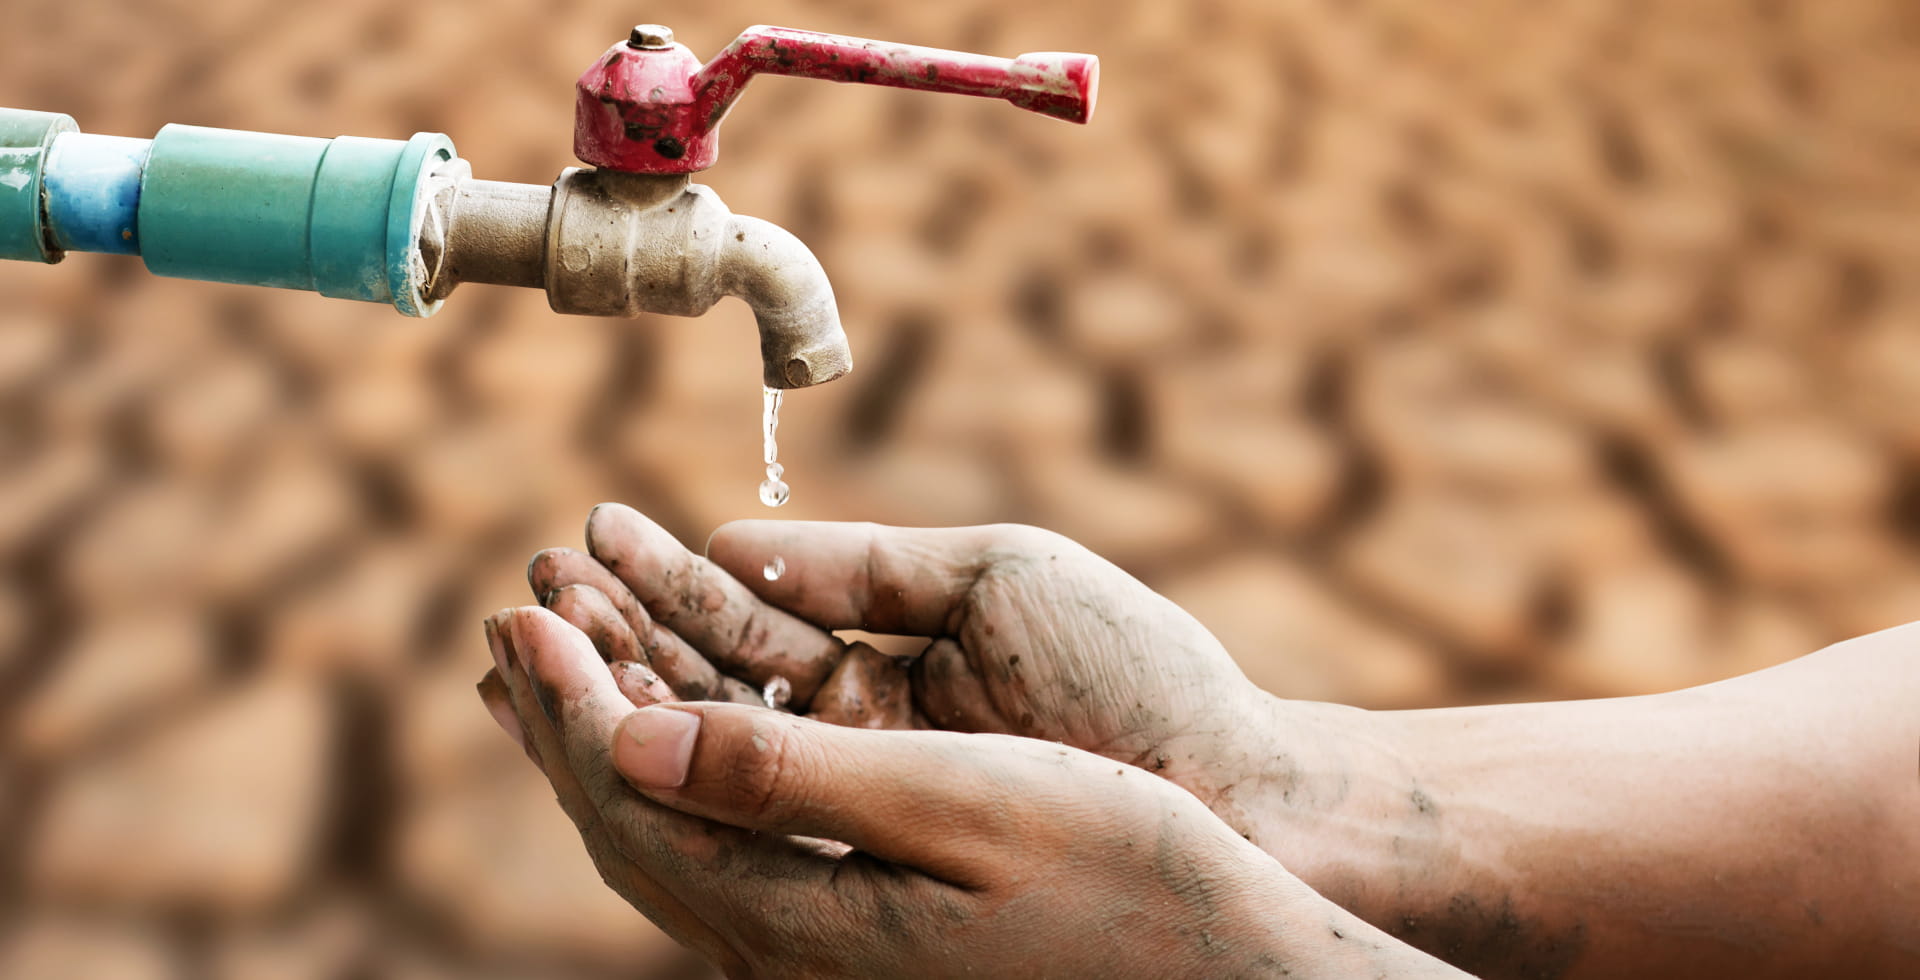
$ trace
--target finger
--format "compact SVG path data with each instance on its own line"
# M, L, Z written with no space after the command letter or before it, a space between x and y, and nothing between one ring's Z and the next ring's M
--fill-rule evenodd
M660 624L649 622L647 632L642 642L645 659L668 684L678 700L689 701L714 700L761 705L761 697L754 687L738 679L721 673L683 638Z
M727 689L726 682L732 680L724 675L682 637L661 624L650 621L641 642L647 660L670 685L682 700L702 700L725 697L721 692Z
M1022 734L1031 728L1031 719L1023 719L1024 726L1017 727L1009 723L994 704L985 686L956 642L946 637L933 642L914 663L910 671L914 703L934 727L953 731Z
M571 584L552 590L541 604L585 634L602 657L609 662L645 662L646 656L631 626L609 598L597 588L583 584Z
M629 588L589 554L568 548L552 548L536 553L530 561L527 570L528 581L536 602L545 605L548 594L570 585L585 585L597 589L611 601L637 634L642 633L646 624L651 623Z
M669 685L661 678L643 664L615 660L610 666L610 672L619 690L636 707L677 701Z
M709 819L773 834L795 834L841 841L869 854L966 888L987 887L992 867L1020 866L1031 850L1052 846L1048 836L1086 825L1086 815L1061 821L1065 808L1112 809L1104 791L1091 797L1057 784L1063 766L1098 764L1103 775L1126 768L1053 743L991 735L862 730L733 705L703 703L649 707L629 713L612 737L612 757L620 775L647 797Z
M624 505L604 504L596 507L587 524L589 551L627 585L650 615L730 674L761 686L782 675L790 682L794 706L803 710L842 656L843 644L829 633L759 599L739 581L704 558L693 554L657 524Z
M635 793L615 771L610 754L614 732L623 717L635 710L581 633L542 608L515 609L513 640L523 659L540 720L527 726L545 754L549 749L540 732L553 736L553 747L628 855L647 875L695 909L731 913L767 895L767 888L826 879L833 869L812 852L794 846L783 838L765 838L652 803ZM761 708L726 705L771 716L782 716Z
M874 632L926 636L955 633L964 600L982 574L998 562L1047 562L1084 550L1061 536L1018 525L954 528L901 528L870 524L752 520L728 523L717 530L708 543L708 557L767 601L827 630L858 628ZM770 582L757 571L775 556L785 558L786 572Z
M529 754L547 777L563 809L574 822L604 880L631 904L683 944L699 949L722 964L741 962L731 945L675 895L643 873L627 856L566 762L566 756L553 729L545 723L517 650L513 627L514 610L504 610L486 619L485 631L497 663L509 665L493 675L506 689L516 718L528 738ZM553 765L542 764L542 758L555 760Z
M720 672L681 637L652 620L629 587L590 554L557 547L537 553L529 563L528 579L537 600L544 604L546 597L571 585L586 585L604 594L626 620L639 645L642 655L682 700L735 700L753 689L748 685L726 685Z
M814 698L810 717L827 723L860 728L904 730L911 728L912 698L908 672L898 661L863 642L849 644L847 652Z
M743 681L721 674L716 689L706 700L718 701L764 707L776 707L768 703L764 688L757 689Z

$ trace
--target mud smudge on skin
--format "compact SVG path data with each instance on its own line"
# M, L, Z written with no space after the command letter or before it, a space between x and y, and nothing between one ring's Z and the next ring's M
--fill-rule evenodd
M1410 793L1409 801L1415 812L1428 817L1437 817L1438 809L1432 798L1416 786Z
M539 676L529 674L529 684L533 695L542 712L558 734L564 734L561 706L561 699L552 686Z
M1485 904L1473 895L1461 893L1449 900L1445 916L1430 918L1407 915L1388 929L1394 936L1479 976L1528 978L1532 980L1554 980L1565 975L1585 952L1586 938L1583 922L1557 930L1539 921L1522 917L1514 908L1510 897L1503 897L1497 906Z

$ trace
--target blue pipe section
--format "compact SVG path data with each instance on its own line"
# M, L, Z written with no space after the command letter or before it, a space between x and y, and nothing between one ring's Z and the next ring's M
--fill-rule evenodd
M152 140L71 132L57 136L49 149L43 175L47 227L55 244L63 250L135 255L140 253L138 215L142 180L152 145Z

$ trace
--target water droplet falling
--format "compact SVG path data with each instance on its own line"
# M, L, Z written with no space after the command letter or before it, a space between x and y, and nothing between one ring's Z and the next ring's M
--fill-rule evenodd
M778 463L767 466L767 478L760 484L759 495L761 502L768 507L779 507L790 499L790 488L781 478L783 469Z
M789 501L790 489L782 479L784 468L777 460L777 442L778 412L783 392L778 389L763 386L763 456L766 478L759 486L759 498L767 507L778 507ZM786 571L784 558L776 555L767 562L762 571L767 582L778 580ZM777 682L781 706L785 703L791 689L784 678L776 678L763 693L770 706L780 706L772 704Z
M790 702L792 690L790 682L783 676L776 675L763 687L762 694L763 701L768 708L777 709L783 708Z
M778 507L787 502L790 496L790 488L782 479L784 469L777 461L777 447L776 432L778 424L778 414L783 392L779 389L763 386L763 461L766 465L766 479L759 485L759 496L762 503L769 507ZM770 579L778 576L769 575Z

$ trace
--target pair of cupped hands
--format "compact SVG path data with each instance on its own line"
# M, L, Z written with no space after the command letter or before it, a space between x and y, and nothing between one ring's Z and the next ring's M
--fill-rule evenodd
M1318 931L1366 928L1323 900L1209 808L1242 779L1269 702L1198 622L1112 565L1060 536L1021 526L919 530L855 524L749 521L722 526L698 556L634 509L606 503L589 516L586 551L544 550L528 566L536 605L500 611L484 624L495 665L479 686L487 708L548 778L607 884L676 939L704 953L730 975L1227 976L1274 972L1329 962L1322 951L1287 942L1306 916ZM923 637L924 653L897 660L833 630ZM779 677L791 688L785 709L768 708L762 691ZM770 580L763 571L778 556L785 573Z

